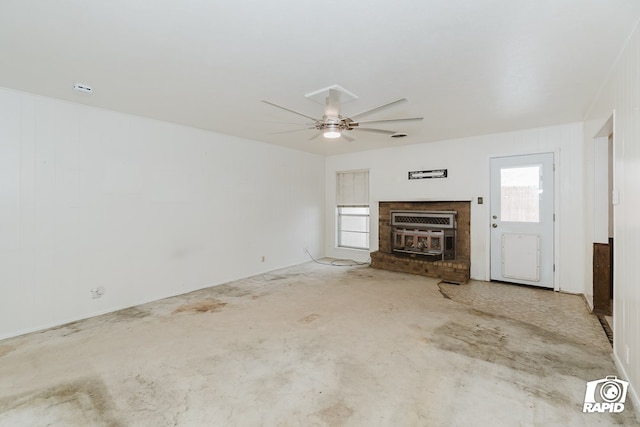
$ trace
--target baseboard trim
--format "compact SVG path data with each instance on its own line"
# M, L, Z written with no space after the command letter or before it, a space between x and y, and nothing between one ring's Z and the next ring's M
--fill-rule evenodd
M613 352L612 355L614 362L622 377L625 381L629 381L629 385L627 395L627 402L631 398L635 411L636 418L640 420L640 399L637 391L634 386L634 384L630 381L623 364L615 352Z

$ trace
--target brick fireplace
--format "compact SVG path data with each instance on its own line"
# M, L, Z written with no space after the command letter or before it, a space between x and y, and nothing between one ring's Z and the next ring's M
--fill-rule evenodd
M379 202L379 250L371 254L371 267L439 278L445 281L455 283L467 283L470 275L470 201L445 201L423 202L392 201L390 202ZM406 225L398 224L397 215L413 218L411 223ZM452 216L447 225L438 226L437 221L445 214ZM406 246L406 250L398 250L397 246L399 242ZM442 246L441 255L432 250Z

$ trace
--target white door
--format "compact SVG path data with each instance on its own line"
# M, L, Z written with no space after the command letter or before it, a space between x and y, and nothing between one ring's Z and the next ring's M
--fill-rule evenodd
M554 288L554 172L553 153L491 158L491 279L500 281Z

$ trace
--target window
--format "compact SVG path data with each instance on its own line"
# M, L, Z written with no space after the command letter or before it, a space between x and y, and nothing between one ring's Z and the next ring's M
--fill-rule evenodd
M336 176L337 223L337 246L342 247L368 250L370 242L369 239L370 232L369 211L369 173L366 169L365 171L358 171L338 172Z
M513 222L539 222L541 186L540 185L541 165L530 166L506 168L501 169L500 183L501 187L501 220Z
M369 249L369 207L338 207L338 246L341 247L361 249Z

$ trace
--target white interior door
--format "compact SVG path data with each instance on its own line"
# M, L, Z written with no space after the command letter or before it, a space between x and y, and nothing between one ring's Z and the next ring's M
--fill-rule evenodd
M553 153L491 158L491 279L495 280L553 288L554 284L554 172Z

